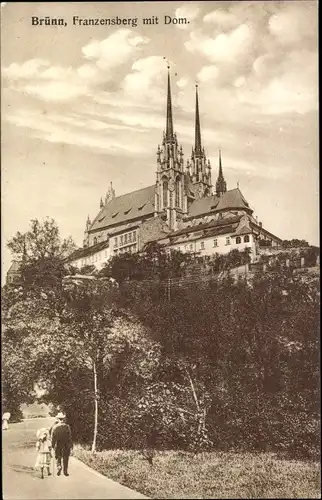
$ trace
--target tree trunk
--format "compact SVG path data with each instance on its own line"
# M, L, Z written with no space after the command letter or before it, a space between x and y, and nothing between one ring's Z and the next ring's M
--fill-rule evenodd
M92 450L91 448L92 453L95 453L96 449L97 431L98 427L98 402L97 381L97 375L96 362L94 362L93 365L94 388L94 398L95 396L94 403L95 407L94 422L94 432L93 437Z

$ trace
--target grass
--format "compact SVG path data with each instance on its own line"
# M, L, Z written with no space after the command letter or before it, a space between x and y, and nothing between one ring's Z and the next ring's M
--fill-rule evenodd
M155 457L152 467L139 451L113 450L98 452L93 456L88 450L76 445L74 452L75 456L91 467L109 478L152 498L167 499L196 498L200 499L217 498L321 498L320 483L320 467L318 462L307 462L279 459L277 455L271 453L253 454L249 453L211 452L194 456L190 453L174 451L158 452Z

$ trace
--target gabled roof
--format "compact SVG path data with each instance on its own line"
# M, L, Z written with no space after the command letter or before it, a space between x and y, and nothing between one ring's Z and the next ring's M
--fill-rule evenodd
M13 260L15 261L12 261L11 265L7 272L8 273L19 273L20 271L21 266L21 262L19 261Z
M224 210L243 209L252 212L247 201L246 200L239 189L240 188L235 188L235 189L227 191L219 197L215 195L198 199L194 201L191 205L189 209L188 217L195 217L212 212L216 212Z
M88 232L93 232L100 229L107 228L110 226L127 222L134 219L153 214L154 212L155 190L155 184L130 193L120 196L114 198L105 205L94 220Z
M226 219L223 219L219 221L211 221L207 223L201 224L195 224L173 232L168 235L171 237L177 236L188 233L195 232L212 228L220 228L239 222L242 216L237 216L235 217L230 217Z
M66 258L66 262L69 262L77 260L96 253L104 249L109 246L109 240L105 240L95 245L88 247L78 249L74 252L68 257Z

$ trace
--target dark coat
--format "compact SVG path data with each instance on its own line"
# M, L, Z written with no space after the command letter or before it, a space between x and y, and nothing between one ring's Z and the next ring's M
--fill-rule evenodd
M55 448L67 448L71 449L73 446L71 431L71 429L69 425L64 423L61 423L54 426L52 432L52 447Z

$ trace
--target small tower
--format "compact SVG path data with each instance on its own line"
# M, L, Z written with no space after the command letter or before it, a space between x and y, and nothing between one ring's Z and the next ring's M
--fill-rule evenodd
M219 170L218 177L216 183L216 193L217 197L221 197L220 196L227 191L227 184L225 180L223 175L222 164L221 156L221 152L219 149Z
M91 225L91 221L89 215L88 216L86 223L84 234L83 245L83 247L88 247L89 245L89 232Z
M101 196L100 201L100 208L101 210L104 206L104 204Z
M166 221L170 229L177 229L179 221L187 211L187 197L185 193L185 178L183 154L182 147L178 143L177 136L174 131L173 122L170 73L168 64L167 93L166 120L166 128L163 134L162 146L158 145L157 152L157 175L155 191L155 216L162 215Z
M111 200L115 198L115 191L112 185L112 182L110 182L110 186L107 192L106 191L105 201L105 205L111 201Z
M206 196L212 195L211 170L210 161L206 157L205 151L202 146L200 121L198 91L198 85L196 85L196 100L195 123L195 145L192 149L191 160L187 160L187 172L189 173L192 183L194 186L194 191L196 198L200 198Z

